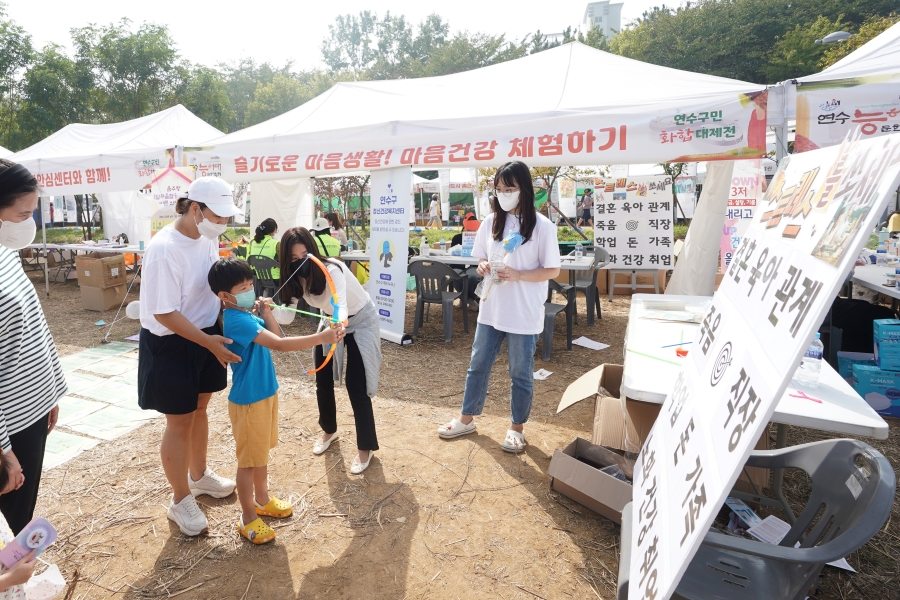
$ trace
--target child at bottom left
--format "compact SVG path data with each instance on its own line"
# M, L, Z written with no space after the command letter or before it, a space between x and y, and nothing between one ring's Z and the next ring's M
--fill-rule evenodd
M278 438L278 385L270 350L292 351L310 348L319 344L334 344L343 338L344 330L340 325L309 336L283 337L270 309L272 299L256 298L253 287L253 273L247 262L236 259L223 259L213 264L208 275L209 288L224 302L223 336L233 341L228 348L242 359L232 365L232 386L229 396L229 414L235 439L238 464L237 477L237 490L242 511L238 526L239 533L255 544L262 544L274 540L276 532L259 517L286 518L292 514L292 505L268 494L268 466L269 451L276 447Z

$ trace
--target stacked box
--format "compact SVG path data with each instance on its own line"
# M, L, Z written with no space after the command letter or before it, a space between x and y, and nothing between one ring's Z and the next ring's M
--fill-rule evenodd
M881 370L896 371L900 371L900 320L894 319L881 319L874 321L873 326L874 356L876 364Z
M877 366L862 364L853 364L852 370L856 383L855 389L875 411L882 415L900 417L900 372L882 369Z
M856 387L856 381L852 371L853 364L863 364L873 366L877 366L874 354L868 353L846 352L840 351L837 352L839 372L840 376L846 380L851 386Z
M120 254L109 255L101 253L96 253L76 257L76 268L84 310L105 311L120 305L126 294L126 287L127 277L124 256Z

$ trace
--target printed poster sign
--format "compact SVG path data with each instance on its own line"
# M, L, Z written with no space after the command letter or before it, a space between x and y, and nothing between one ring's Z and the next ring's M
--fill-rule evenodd
M754 446L858 254L900 182L900 134L845 142L837 146L786 157L761 201L722 282L706 310L690 354L637 459L634 474L634 517L632 533L630 600L664 600L671 597ZM809 403L814 414L818 405Z
M674 242L673 231L673 208L672 179L667 176L645 176L629 178L596 179L594 210L594 244L607 250L610 256L609 269L633 268L638 269L666 269L672 267Z
M761 159L753 159L744 161L735 161L732 176L720 250L720 272L726 272L736 249L739 247L741 239L753 218L758 199L762 196L765 184L765 178L761 168Z
M169 167L154 178L151 185L151 193L146 202L148 206L142 207L142 211L146 211L151 220L151 236L154 235L166 225L174 221L178 216L175 211L175 206L179 197L187 193L189 186L193 182L195 173L192 168L185 168Z
M426 132L393 137L375 136L368 140L347 142L330 136L310 136L310 142L291 137L225 143L207 147L185 148L191 164L221 165L223 178L230 181L251 181L328 175L342 172L410 167L421 169L496 167L511 160L522 160L532 167L568 165L627 164L721 160L758 157L765 154L767 91L736 95L731 101L689 106L661 114L650 120L623 110L621 114L575 114L515 124L503 123L481 127L474 133L451 130Z
M805 83L797 86L796 131L794 151L798 153L839 144L852 131L860 127L863 138L880 136L900 132L900 73L886 76L873 76L814 83Z
M409 167L372 172L370 184L372 190L369 252L370 256L370 277L368 290L380 317L382 338L401 344L403 339L405 314L410 212L412 203L410 191L412 187L412 172Z

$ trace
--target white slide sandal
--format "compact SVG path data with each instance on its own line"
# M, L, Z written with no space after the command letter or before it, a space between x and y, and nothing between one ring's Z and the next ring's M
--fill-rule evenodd
M523 452L527 444L523 434L510 429L508 430L504 441L501 447L504 451L517 454Z
M448 423L439 427L438 434L441 438L448 439L454 438L475 432L476 428L474 418L469 424L465 424L455 418Z

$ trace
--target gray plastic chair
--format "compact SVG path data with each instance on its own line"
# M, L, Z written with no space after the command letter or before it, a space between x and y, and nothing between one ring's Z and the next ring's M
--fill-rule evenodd
M271 258L258 255L251 255L246 258L248 263L253 269L255 274L254 283L255 293L259 296L265 295L264 292L270 290L273 295L278 288L278 284L275 280L272 269L278 268L279 264Z
M542 360L546 361L550 360L552 352L552 343L556 316L562 311L566 311L566 334L567 350L572 350L572 327L575 310L575 294L573 286L560 284L554 280L549 280L548 298L544 306L545 310L544 325L542 336ZM551 302L554 291L560 294L566 299L566 304L556 304Z
M575 273L575 280L574 287L576 295L579 291L585 295L587 307L587 325L593 325L594 321L595 307L598 320L602 318L601 305L597 285L597 280L598 272L609 263L609 254L607 250L603 248L595 247L594 252L594 261L592 267L586 271L579 271ZM577 312L575 318L577 324Z
M417 294L413 336L418 337L418 330L422 322L426 304L441 304L442 310L445 342L450 342L452 338L453 304L456 299L460 299L464 326L464 331L468 334L468 278L465 274L461 275L445 264L424 260L419 260L409 263L408 272L415 277ZM462 291L452 291L454 281L462 281Z
M802 468L812 478L812 490L806 507L780 544L773 545L715 533L708 533L672 597L683 600L803 600L816 580L824 564L846 557L869 541L880 529L890 514L896 486L894 470L881 453L859 440L840 439L823 441L777 450L752 452L746 466L769 468ZM617 599L627 600L628 591L633 503L629 503L623 512Z

